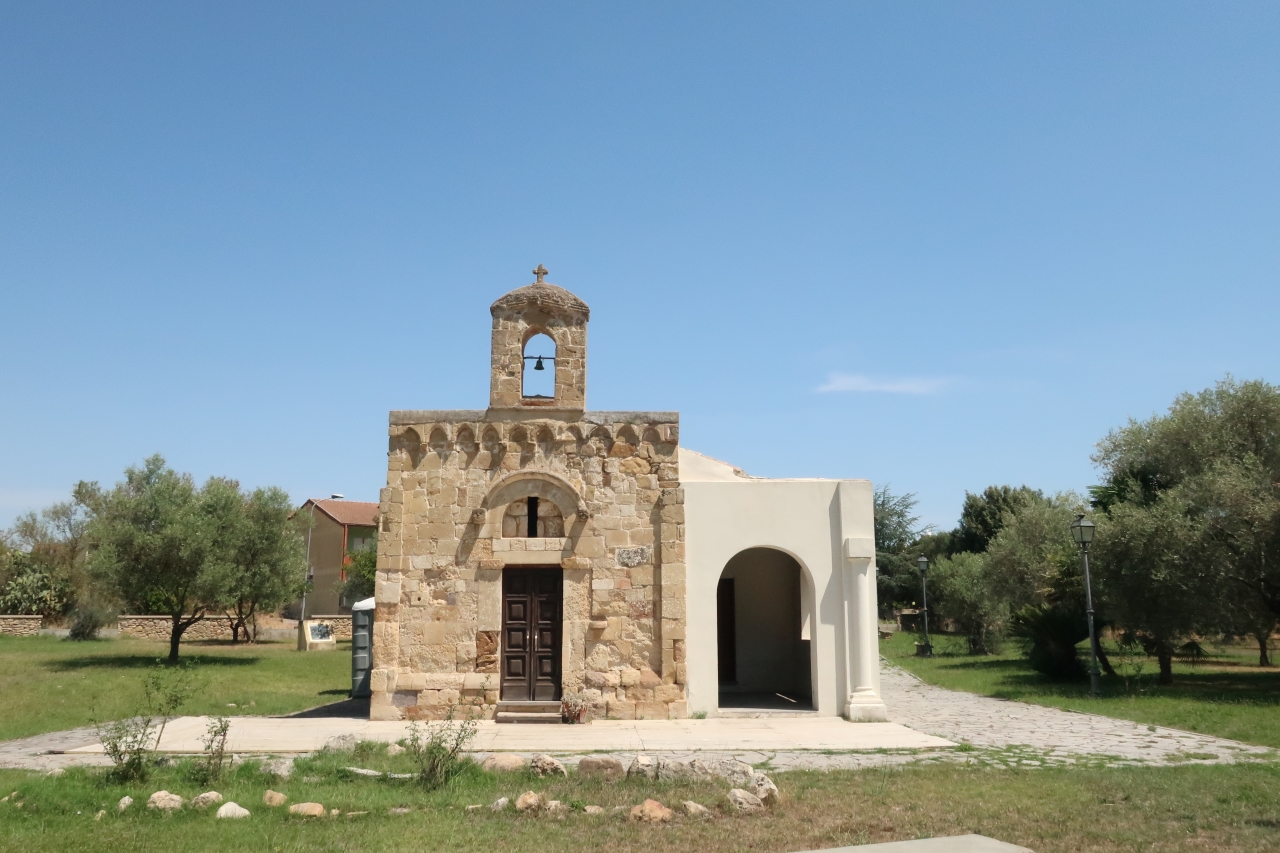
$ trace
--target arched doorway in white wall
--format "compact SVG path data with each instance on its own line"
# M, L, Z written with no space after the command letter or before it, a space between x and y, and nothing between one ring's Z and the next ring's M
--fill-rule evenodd
M806 581L800 564L787 553L770 548L749 548L734 556L725 566L717 586L717 642L720 709L811 710L811 645L803 612L802 584Z

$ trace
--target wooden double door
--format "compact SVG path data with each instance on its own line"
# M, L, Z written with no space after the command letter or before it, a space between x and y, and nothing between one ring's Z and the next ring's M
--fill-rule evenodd
M529 569L508 567L503 572L503 644L501 652L501 700L506 701L558 701L561 697L561 660L563 575L560 569Z

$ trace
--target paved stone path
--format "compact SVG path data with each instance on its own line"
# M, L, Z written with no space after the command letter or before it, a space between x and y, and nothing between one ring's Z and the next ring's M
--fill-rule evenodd
M777 736L801 721L739 720L730 724L754 735L755 749L746 737L743 748L727 750L724 736L709 737L721 721L683 724L653 723L658 738L645 737L623 748L581 741L612 740L603 724L584 729L527 727L504 727L497 742L491 735L478 741L477 759L496 747L527 755L547 750L571 766L587 753L566 751L566 737L580 739L574 745L598 755L607 750L628 764L638 748L656 756L677 759L735 758L764 769L834 769L889 766L915 762L964 762L1009 767L1029 767L1071 764L1131 765L1140 764L1228 763L1277 759L1276 750L1199 734L959 692L927 685L900 669L885 665L882 671L882 692L893 721L914 730L913 737L894 736L907 748L885 748L869 739L853 749L806 734L807 750L780 747ZM91 727L0 743L0 767L49 769L77 764L105 764L106 756L84 752L98 740ZM401 733L370 730L368 721L332 719L322 721L233 717L233 726L259 729L279 742L288 729L307 729L323 723L326 733L317 741L313 735L292 752L314 749L330 735L346 731L392 741ZM203 732L202 718L185 718L172 722L174 736L189 740ZM841 724L835 719L814 720L814 728L856 726L847 732L870 735L873 724ZM537 749L511 736L540 734L546 735ZM915 733L966 745L957 751ZM559 740L560 750L548 743Z
M977 747L1039 751L1052 763L1069 763L1088 756L1112 758L1108 763L1228 763L1277 757L1276 750L1206 735L1014 701L985 697L928 685L898 667L882 667L882 693L892 719L919 731Z

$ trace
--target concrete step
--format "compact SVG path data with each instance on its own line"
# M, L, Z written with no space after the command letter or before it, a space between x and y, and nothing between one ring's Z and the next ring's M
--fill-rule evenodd
M495 721L501 723L561 723L560 703L556 701L499 701L496 711Z
M717 717L744 719L742 718L761 719L795 718L818 717L817 710L805 709L801 710L779 709L729 708L722 708L717 711Z
M553 713L523 712L508 712L498 711L495 716L495 723L542 724L558 724L562 722L561 714L557 711Z

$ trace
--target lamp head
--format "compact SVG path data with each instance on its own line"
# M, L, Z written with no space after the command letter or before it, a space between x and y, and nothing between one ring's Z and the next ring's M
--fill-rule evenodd
M1077 515L1076 519L1071 525L1071 532L1073 540L1082 547L1086 547L1093 541L1096 525L1082 513Z
M927 557L922 555L917 558L917 565L920 572L923 573L927 572L929 561Z

